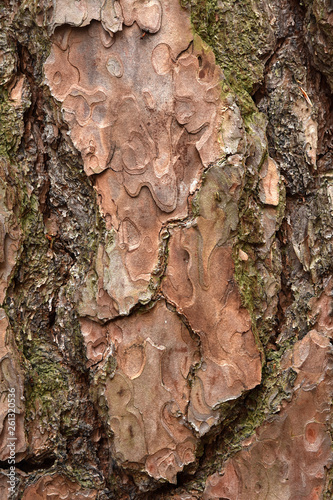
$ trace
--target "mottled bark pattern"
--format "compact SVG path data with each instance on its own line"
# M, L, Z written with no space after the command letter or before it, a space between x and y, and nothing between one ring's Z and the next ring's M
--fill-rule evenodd
M261 381L261 361L251 328L249 312L241 308L240 295L233 277L232 246L230 241L230 226L237 224L237 202L242 175L230 187L224 186L234 213L226 214L220 183L222 164L217 171L209 166L218 161L242 163L243 128L237 106L221 100L222 76L211 50L191 34L190 15L176 2L117 2L110 11L100 5L101 24L90 19L98 16L90 11L91 5L81 4L82 14L78 18L76 2L67 4L66 23L81 27L91 21L86 28L63 27L63 10L55 10L53 24L57 26L50 55L45 64L46 79L54 97L62 102L63 116L74 144L81 153L87 175L94 175L99 204L112 240L99 248L93 271L97 287L84 291L80 304L80 314L90 318L88 342L94 351L89 364L108 363L110 355L115 358L117 369L97 391L104 395L109 411L109 425L114 437L114 452L119 462L145 464L146 471L154 478L176 482L176 473L195 460L197 438L190 425L203 436L219 419L218 404L238 397L246 390L254 387ZM166 277L162 287L150 285L158 272L159 258L166 252L165 241L170 236L169 255L163 270ZM206 181L201 189L198 218L190 208L190 198L198 189L204 169L209 168ZM145 313L131 313L133 307L154 300ZM112 321L102 332L97 320ZM118 315L130 315L129 319L115 320ZM179 312L188 325L183 326ZM167 310L170 303L176 311ZM192 389L188 384L192 373ZM160 302L163 295L168 303Z
M293 387L295 394L290 403L282 403L280 412L269 421L258 427L255 434L243 441L242 450L227 462L222 473L216 473L208 478L202 498L206 500L224 498L244 500L252 496L259 499L302 498L322 498L327 464L331 463L331 440L326 428L330 412L330 401L332 393L332 361L329 354L331 349L329 339L326 335L320 334L315 330L311 330L306 337L296 343L292 352L286 354L281 363L281 370L294 370L297 374Z
M329 0L222 0L194 0L180 4L178 0L0 0L0 499L44 500L48 498L79 499L269 500L326 499L333 498L332 451L332 276L333 198L332 175L333 3ZM16 396L16 489L8 495L8 391L14 387Z

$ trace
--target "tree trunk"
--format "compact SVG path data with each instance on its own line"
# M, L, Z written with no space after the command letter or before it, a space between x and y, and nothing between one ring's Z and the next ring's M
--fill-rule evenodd
M178 0L0 0L0 384L0 499L218 499L329 499L333 498L331 397L333 183L332 101L333 81L333 2L329 0L185 0L181 6Z

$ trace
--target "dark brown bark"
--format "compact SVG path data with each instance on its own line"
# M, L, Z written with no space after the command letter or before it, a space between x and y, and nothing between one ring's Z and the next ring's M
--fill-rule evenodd
M88 498L95 499L300 499L332 498L332 366L331 362L333 194L332 177L333 4L328 0L254 0L194 1L180 7L177 1L124 2L0 0L0 436L0 499ZM7 480L11 464L10 431L15 426L15 482L12 495ZM15 394L15 419L10 411L11 394Z

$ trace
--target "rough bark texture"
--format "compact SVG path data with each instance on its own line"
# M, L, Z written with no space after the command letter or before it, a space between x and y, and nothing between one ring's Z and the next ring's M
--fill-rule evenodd
M332 324L333 150L333 2L329 0L194 0L180 4L178 0L0 0L0 499L226 499L329 499L333 497L332 450ZM16 475L14 492L8 490L10 420L7 397L15 388Z

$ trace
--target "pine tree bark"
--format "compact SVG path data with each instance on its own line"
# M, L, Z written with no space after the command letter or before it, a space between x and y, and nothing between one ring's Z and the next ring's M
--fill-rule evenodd
M67 0L0 0L0 499L179 499L329 499L333 497L332 450L332 287L333 187L332 180L333 2L329 0L180 0Z

